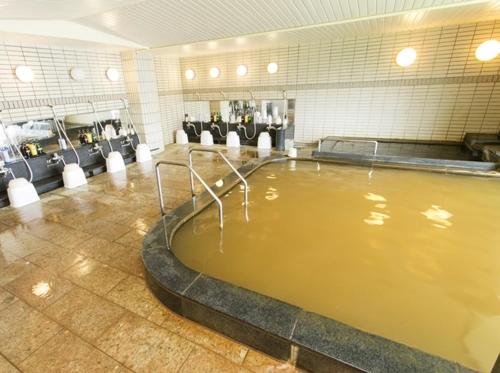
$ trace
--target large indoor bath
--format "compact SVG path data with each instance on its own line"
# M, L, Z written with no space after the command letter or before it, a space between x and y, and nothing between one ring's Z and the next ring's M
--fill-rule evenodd
M0 0L0 373L500 373L500 0Z
M500 285L496 278L500 271L499 230L500 186L499 179L451 175L403 170L374 169L308 161L291 160L267 164L256 170L248 179L250 190L247 222L242 204L244 188L236 187L224 196L224 230L219 229L216 204L189 220L176 231L171 248L182 263L199 272L280 300L360 329L459 363L471 369L488 372L493 367L500 347L500 302L498 297Z

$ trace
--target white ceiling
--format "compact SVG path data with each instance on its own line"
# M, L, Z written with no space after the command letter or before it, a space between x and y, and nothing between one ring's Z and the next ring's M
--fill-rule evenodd
M100 29L151 47L168 46L218 39L321 24L355 20L362 18L383 16L416 10L440 7L456 6L474 3L490 3L486 0L317 0L148 0L107 11L92 16L79 18L74 21Z
M63 20L113 36L118 40L130 41L129 47L143 46L153 48L161 48L163 52L186 54L219 52L221 48L237 49L261 47L275 44L296 43L361 35L405 30L449 24L500 18L500 0L202 0L0 0L0 25L2 20L22 19L26 22ZM66 30L61 30L63 38Z
M68 20L90 16L114 9L114 8L126 6L143 1L141 0L0 0L0 19L49 20Z

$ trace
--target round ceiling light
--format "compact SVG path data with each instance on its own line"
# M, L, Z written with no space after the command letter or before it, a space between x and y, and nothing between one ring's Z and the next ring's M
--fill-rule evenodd
M480 61L484 62L489 61L495 58L499 55L500 51L500 42L494 39L490 39L480 44L475 53L476 58Z
M70 74L71 78L76 81L83 81L85 78L85 71L81 68L77 67L73 67L72 69L71 67Z
M119 71L115 68L108 68L106 71L106 76L108 80L113 81L117 81L120 79L120 75Z
M196 75L194 70L192 69L187 69L185 72L185 78L188 80L192 80L194 79Z
M238 76L242 77L246 75L248 71L247 66L242 64L238 66L236 71Z
M16 77L22 82L29 82L33 81L34 77L34 74L31 68L27 66L23 65L20 65L16 67L15 72Z
M212 67L209 72L209 73L212 78L216 78L219 77L220 73L220 70L216 67Z
M275 74L278 70L278 64L274 62L268 63L267 70L269 74Z
M417 55L415 49L411 48L406 48L401 50L398 54L396 58L396 62L399 66L403 67L407 67L411 65L415 62Z

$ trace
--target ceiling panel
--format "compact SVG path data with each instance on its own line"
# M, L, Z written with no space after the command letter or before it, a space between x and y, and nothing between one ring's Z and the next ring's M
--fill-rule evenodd
M0 19L9 20L17 19L32 20L43 20L47 19L64 20L89 16L119 7L124 7L144 0L0 0Z
M493 4L499 1L477 0L295 0L164 0L146 0L129 4L96 14L75 19L79 23L105 31L141 44L153 47L176 45L205 41L300 27L314 26L319 24L348 22L356 20L365 21L367 17L376 17L400 14L404 12L434 8L454 8L469 4ZM425 17L421 17L418 22L422 23ZM362 27L366 27L366 23L361 22ZM346 26L347 28L360 26Z
M491 20L497 25L495 29L500 31L500 4L491 3L475 3L460 7L419 10L390 16L367 18L340 23L316 26L310 26L273 32L264 33L207 42L192 43L188 45L174 46L154 49L155 53L162 54L175 54L181 56L191 56L205 54L223 53L266 48L271 48L302 44L321 41L328 41L338 39L347 39L404 31L408 31L408 40L411 41L411 31L424 28L441 27L451 25L473 23ZM493 35L484 35L485 39Z

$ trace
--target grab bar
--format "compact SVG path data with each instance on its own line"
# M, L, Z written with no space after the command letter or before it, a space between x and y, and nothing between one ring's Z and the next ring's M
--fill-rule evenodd
M189 161L189 165L192 169L193 165L192 160L192 153L196 151L199 152L206 152L218 154L237 176L240 179L244 186L244 205L248 207L248 184L245 179L231 163L222 153L222 152L214 149L196 148L190 148L188 152ZM194 181L192 173L190 179L192 195L194 196Z
M187 168L190 172L191 179L193 175L194 175L207 191L218 205L219 215L219 225L220 229L223 229L223 206L221 201L213 191L207 184L191 166L184 163L173 161L158 161L155 167L156 171L156 175L158 191L160 202L160 207L162 216L166 215L161 184L161 180L159 167L162 165L173 165ZM194 192L192 188L193 195L194 197Z

